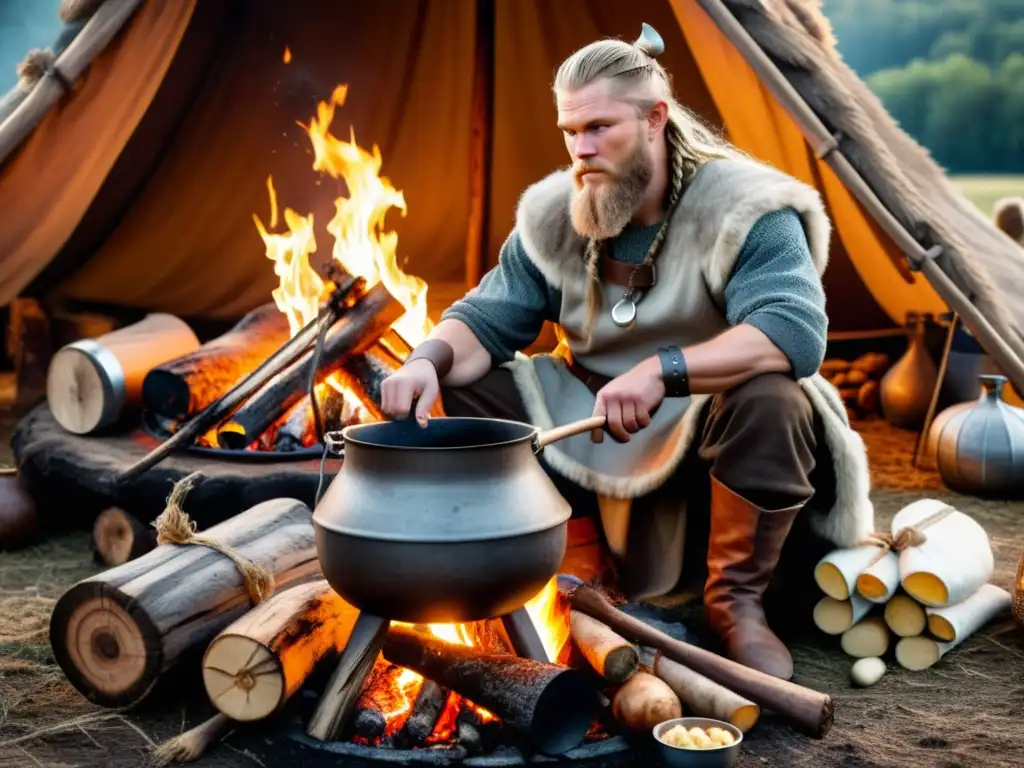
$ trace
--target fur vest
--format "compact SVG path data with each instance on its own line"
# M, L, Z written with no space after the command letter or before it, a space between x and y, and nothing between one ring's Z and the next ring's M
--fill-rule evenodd
M656 260L657 282L638 304L636 322L627 330L611 322L610 309L623 295L622 286L603 285L603 305L587 335L585 331L588 279L584 257L586 242L573 228L569 211L573 184L570 170L559 170L533 185L521 196L516 225L529 259L563 296L559 321L574 359L595 372L614 378L665 345L689 345L710 339L726 329L724 291L749 230L762 215L788 206L800 213L816 269L823 273L828 259L830 225L817 190L771 167L747 160L718 160L705 164L695 176L674 213L661 254ZM652 424L624 444L610 439L594 444L587 433L545 447L544 459L554 471L598 495L604 512L614 509L620 518L630 501L660 489L675 472L691 444L706 394L685 398L667 398L652 417ZM819 532L838 546L852 545L873 529L873 509L868 497L869 484L865 449L859 436L849 427L845 408L835 389L817 374L799 382L822 417L837 477L836 504L813 523ZM533 425L545 429L591 416L595 395L571 373L560 355L527 356L520 355L509 365ZM683 510L676 499L667 518L654 522L661 537L670 541L681 536ZM610 528L625 530L629 524L608 512L604 522L610 543L615 547ZM673 565L658 580L661 591L671 588Z

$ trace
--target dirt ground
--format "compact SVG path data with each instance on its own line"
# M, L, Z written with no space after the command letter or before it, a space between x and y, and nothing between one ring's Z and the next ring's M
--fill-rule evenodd
M991 623L929 671L913 673L900 669L889 655L889 671L877 685L866 690L854 688L849 681L850 659L843 655L836 640L812 634L794 648L797 681L836 696L835 728L820 742L802 736L767 717L748 735L738 766L841 766L845 768L883 766L951 768L1024 765L1024 633L1009 618ZM202 721L211 711L195 687L164 696L146 712L120 713L96 709L66 683L50 652L47 637L48 614L56 598L75 581L102 569L92 561L87 533L59 534L29 549L0 555L0 766L111 766L148 766L151 747ZM946 492L935 473L915 471L908 465L915 435L895 430L878 421L860 425L870 450L878 524L885 527L897 509L925 495L946 500L982 523L991 537L997 565L993 582L1011 590L1017 561L1024 549L1024 502L983 501ZM262 728L232 730L203 758L190 765L235 768L296 764L277 747L283 739L265 724ZM11 465L8 442L12 420L0 421L0 465Z

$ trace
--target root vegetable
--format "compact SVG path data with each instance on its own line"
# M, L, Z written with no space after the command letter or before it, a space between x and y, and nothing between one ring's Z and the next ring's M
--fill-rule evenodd
M837 600L848 600L854 592L857 578L879 552L878 546L870 544L833 550L820 560L815 568L814 575L816 583L825 594Z
M968 636L986 623L1004 612L1009 612L1012 602L1012 597L1008 591L993 584L985 584L971 596L962 602L942 608L927 608L927 624L929 632L942 642L956 642L963 637Z
M859 387L865 383L868 379L867 373L859 369L851 369L846 375L846 386L851 387Z
M880 387L878 382L873 380L868 380L862 384L858 392L857 399L857 405L863 410L869 412L873 412L877 411L880 401Z
M823 597L815 606L813 616L815 624L822 632L831 635L840 635L861 620L873 607L872 603L855 594L848 600L840 600L827 596Z
M615 693L612 704L613 715L618 722L635 731L649 731L660 722L682 716L682 707L679 697L665 681L650 673L638 671Z
M869 617L844 632L841 638L841 648L847 655L857 658L864 658L882 656L888 648L889 642L889 629L882 617Z
M822 363L819 369L821 375L826 377L849 370L852 364L849 361L841 359L825 359Z
M868 657L859 659L852 665L851 672L851 677L856 684L862 687L870 687L879 681L886 672L886 666L883 660L877 657Z
M882 604L887 602L899 586L900 582L899 557L897 553L889 551L876 562L868 567L858 575L856 582L857 593L862 597L874 603Z
M924 607L908 595L901 595L893 596L885 606L884 617L886 623L893 633L901 637L915 636L924 633L927 621Z
M934 514L949 512L946 516L922 529L923 543L904 549L899 556L899 568L904 590L917 601L929 607L942 607L958 603L968 598L991 578L994 568L994 559L987 533L974 519L942 502L932 499L922 499L903 508L893 519L892 528L894 534L903 528L917 526Z

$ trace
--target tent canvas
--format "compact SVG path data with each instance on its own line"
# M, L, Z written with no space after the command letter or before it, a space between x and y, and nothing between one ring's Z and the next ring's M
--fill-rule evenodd
M556 124L550 84L557 63L579 46L604 35L633 39L646 20L666 39L665 62L681 100L743 149L820 189L836 229L825 279L831 332L856 332L898 327L910 311L943 313L952 305L1020 388L1024 385L1021 290L1024 252L958 193L923 149L901 130L836 53L815 0L558 0L379 0L368 3L252 0L247 2L106 0L36 87L58 88L54 103L0 161L0 304L26 293L76 301L172 312L185 317L234 318L268 299L277 282L252 218L269 219L267 177L272 177L279 206L314 216L319 259L328 259L333 240L324 229L344 185L313 171L310 141L303 127L339 83L348 85L348 99L335 115L331 133L380 150L384 174L406 198L407 216L390 215L403 270L427 281L435 314L495 262L523 188L569 160ZM475 94L482 61L489 62L490 124L486 162L487 212L482 254L468 253ZM81 42L124 19L67 93L60 89L63 62ZM32 92L0 123L0 142L32 104Z

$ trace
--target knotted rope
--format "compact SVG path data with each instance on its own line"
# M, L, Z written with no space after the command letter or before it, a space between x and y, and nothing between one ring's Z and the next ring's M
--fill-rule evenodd
M157 532L157 543L186 545L191 544L207 546L221 553L233 561L241 572L250 601L253 605L257 605L270 596L274 589L274 578L272 573L262 566L235 552L231 548L212 538L196 533L196 524L188 516L182 506L182 502L196 480L201 476L201 472L194 472L181 480L175 485L167 500L167 506L153 524Z
M890 551L901 552L907 548L923 544L928 538L921 532L926 528L940 521L957 510L952 507L947 506L927 516L915 525L906 526L898 530L895 534L886 532L872 532L863 540L856 545L872 545L879 546L880 550L865 568L870 568L887 555Z

